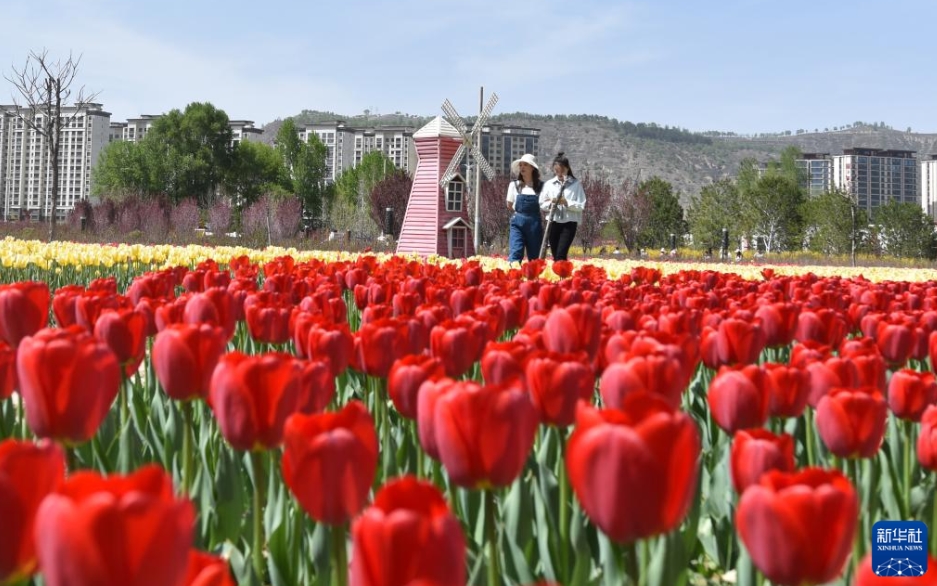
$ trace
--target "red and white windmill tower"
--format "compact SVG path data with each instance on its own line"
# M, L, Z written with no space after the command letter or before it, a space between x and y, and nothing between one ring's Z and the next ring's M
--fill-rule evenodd
M480 243L480 211L479 200L480 176L482 172L490 179L494 173L481 151L481 131L498 99L494 93L470 130L449 101L445 101L441 107L447 118L437 117L413 134L418 162L397 248L397 253L435 254L451 258L462 258L473 256ZM475 164L475 221L470 223L468 214L466 178L459 171L466 153L471 153ZM469 241L468 232L473 230L474 223L474 241Z

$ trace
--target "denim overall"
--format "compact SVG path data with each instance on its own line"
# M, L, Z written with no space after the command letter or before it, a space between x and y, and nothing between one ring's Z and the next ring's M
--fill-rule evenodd
M515 212L511 219L509 235L509 261L523 261L525 248L528 260L538 259L543 236L539 196L518 193L515 200Z

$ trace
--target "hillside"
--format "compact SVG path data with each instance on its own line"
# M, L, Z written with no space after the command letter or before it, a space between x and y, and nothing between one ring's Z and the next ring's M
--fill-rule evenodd
M844 148L862 147L913 150L921 157L937 151L937 134L912 133L868 125L855 126L842 130L751 138L713 133L700 134L648 124L634 124L600 116L586 115L539 116L522 113L493 115L492 121L541 129L539 158L545 163L559 150L565 151L578 175L597 174L616 182L639 176L643 179L657 175L670 182L680 193L684 204L705 185L721 178L735 176L741 160L751 157L759 161L776 160L783 149L793 144L804 152L841 154ZM298 124L343 119L350 126L377 125L407 125L418 128L431 118L399 114L376 116L342 116L333 113L306 111L294 117ZM264 130L264 140L272 141L280 122L267 124Z

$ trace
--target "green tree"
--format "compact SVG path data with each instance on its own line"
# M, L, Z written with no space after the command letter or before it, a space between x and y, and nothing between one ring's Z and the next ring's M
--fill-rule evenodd
M741 205L740 211L741 229L743 233L763 240L767 253L795 248L799 245L802 228L802 208L804 200L803 190L795 181L778 173L766 173L747 193L740 193Z
M290 191L292 186L279 153L272 147L264 143L253 141L240 141L234 150L232 163L225 181L226 192L230 196L235 207L240 209L253 203L263 194L276 190L276 185L285 190Z
M227 114L208 103L192 102L182 111L175 109L155 120L151 128L141 142L149 155L159 157L162 164L152 166L161 168L162 184L166 186L165 192L174 203L190 196L196 197L201 207L207 207L213 200L218 187L229 173L233 162L232 135Z
M738 187L731 179L723 179L703 188L698 196L693 198L687 212L687 217L689 228L696 246L705 249L719 249L722 245L722 229L729 229L730 237L738 234L739 218L741 207L741 202Z
M873 211L873 222L877 227L877 234L884 252L890 256L934 259L937 252L934 223L919 205L892 200Z
M157 162L156 158L150 161L140 143L121 141L115 141L105 146L100 153L97 164L92 171L93 182L92 195L99 197L109 197L120 200L130 196L147 196L161 192L163 186L156 183L159 172L150 164Z
M328 205L330 192L326 180L328 171L326 163L328 152L327 147L313 134L308 143L300 140L295 123L292 119L286 119L278 131L276 141L276 150L280 155L289 180L290 187L302 204L304 215L319 219L323 217L323 212Z
M857 206L854 200L841 190L834 190L819 194L807 200L804 207L805 233L808 246L811 250L827 255L850 255L865 247L868 222L865 210Z
M329 218L334 223L346 224L349 220L348 212L360 208L360 212L366 217L370 215L370 194L374 187L387 176L395 172L396 168L394 164L382 151L371 151L363 156L361 161L355 166L345 170L336 178L334 186L334 194L330 199L336 200L329 208ZM356 212L354 224L363 226L368 223L363 221Z
M650 212L649 221L639 237L639 244L644 247L654 248L663 247L670 248L670 235L673 234L679 237L686 233L686 223L684 219L684 211L672 186L669 182L656 176L642 182L638 189L646 193L650 201Z

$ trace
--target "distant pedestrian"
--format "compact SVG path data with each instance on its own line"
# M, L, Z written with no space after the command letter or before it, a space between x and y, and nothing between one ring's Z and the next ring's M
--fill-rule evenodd
M514 161L511 166L512 174L517 177L509 184L507 194L507 207L514 212L510 222L509 235L509 262L520 262L524 260L525 250L528 261L538 258L543 235L543 231L539 201L544 184L540 177L540 171L535 157L531 154L524 154L521 158Z
M549 214L551 207L555 205L552 220L549 224L547 237L554 260L568 260L568 252L576 234L578 224L581 220L586 201L586 197L581 183L574 175L568 159L563 152L559 152L553 160L552 169L556 176L547 182L540 196L540 208Z

